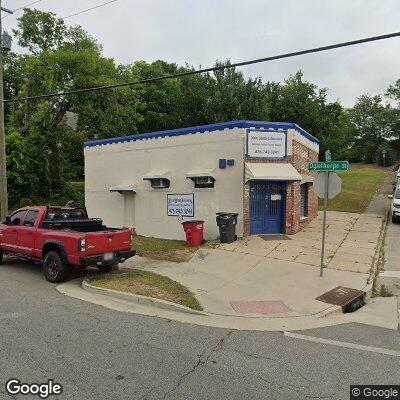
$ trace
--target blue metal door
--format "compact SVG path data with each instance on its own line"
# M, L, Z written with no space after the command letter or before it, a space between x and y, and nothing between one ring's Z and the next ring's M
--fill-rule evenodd
M286 188L285 183L279 182L257 181L252 181L250 187L250 234L272 234L283 233L283 227L285 203L285 196Z

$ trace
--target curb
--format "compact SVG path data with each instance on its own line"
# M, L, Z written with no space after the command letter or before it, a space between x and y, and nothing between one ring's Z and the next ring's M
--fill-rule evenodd
M312 314L310 315L316 318L323 318L327 317L331 315L339 314L343 314L341 306L331 305L331 306L315 314Z
M371 294L375 286L376 280L379 273L383 255L382 252L384 248L385 238L388 223L389 213L388 209L386 213L382 222L381 230L376 251L374 258L373 264L371 268L370 275L367 281L368 285L371 285Z
M130 293L126 293L110 289L102 288L97 287L90 284L88 279L84 279L82 282L82 288L87 291L105 295L114 299L123 300L134 303L144 306L150 306L162 309L167 310L178 312L205 316L209 314L201 311L194 310L184 306L178 304L163 300L145 296Z
M373 290L373 284L369 283L361 290L365 292L365 300L366 302L370 300L372 298Z

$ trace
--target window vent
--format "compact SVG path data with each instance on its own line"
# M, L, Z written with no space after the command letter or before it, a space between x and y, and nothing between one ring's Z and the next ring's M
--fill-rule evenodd
M152 188L159 189L165 188L169 188L170 186L170 180L166 178L149 178L145 180L149 180Z
M190 178L193 180L195 189L196 188L214 188L215 180L215 178L211 176L205 176L203 177L196 177Z

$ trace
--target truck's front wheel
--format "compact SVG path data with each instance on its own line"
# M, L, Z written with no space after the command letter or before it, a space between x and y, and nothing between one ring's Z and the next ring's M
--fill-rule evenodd
M56 251L49 251L45 256L43 263L43 273L47 281L54 283L58 283L64 281L68 276L70 271L70 267L68 265L64 264L58 252Z

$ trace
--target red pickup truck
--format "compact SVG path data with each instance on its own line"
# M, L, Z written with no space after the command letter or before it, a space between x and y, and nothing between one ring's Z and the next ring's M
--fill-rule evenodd
M3 259L3 254L14 255L24 259L29 259L43 263L43 272L46 279L51 282L60 282L66 279L73 266L84 268L88 266L96 266L103 272L107 272L117 267L119 263L135 255L131 247L132 233L130 229L121 229L107 228L101 219L95 218L89 218L85 208L78 208L43 206L33 206L20 209L8 216L4 222L0 224L0 264Z

